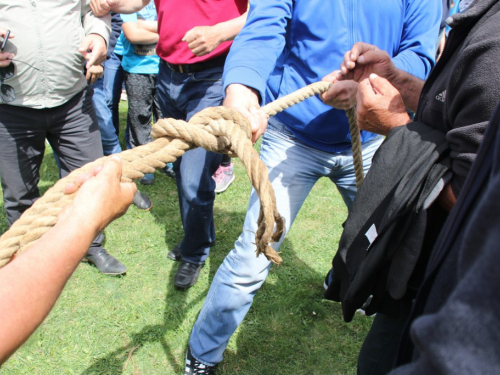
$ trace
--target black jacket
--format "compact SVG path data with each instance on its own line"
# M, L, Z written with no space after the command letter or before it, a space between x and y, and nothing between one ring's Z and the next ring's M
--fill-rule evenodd
M344 230L339 243L339 249L333 261L333 279L325 294L326 298L342 302L344 319L350 322L356 310L362 306L369 296L374 295L368 311L376 311L381 301L385 298L386 284L396 300L405 294L407 284L419 257L427 219L424 203L449 168L448 147L444 134L421 123L414 122L407 126L394 128L389 134L374 156L372 165L358 193L351 211L344 225Z
M464 14L454 14L452 28L442 56L430 74L422 90L415 119L444 134L449 144L452 176L451 184L454 194L458 197L465 179L474 160L487 124L500 97L500 4L498 0L476 0ZM361 238L366 233L369 215L353 211L349 215L341 240L338 254L334 257L333 266L337 279L325 294L326 298L341 301L344 305L344 319L351 320L354 307L361 307L364 298L376 291L378 298L368 312L373 312L380 307L380 302L384 299L382 289L387 290L392 297L399 296L406 288L407 283L396 286L396 282L404 282L404 278L399 275L391 280L390 267L396 267L394 258L399 257L399 267L405 268L404 275L415 265L415 258L421 254L417 249L419 241L413 232L408 239L401 239L401 233L397 225L393 230L397 238L390 244L404 244L399 248L386 248L378 258L363 250L356 248L353 238ZM375 211L373 207L383 202L380 191L362 185L355 202L363 195L373 195L364 198L364 209L369 209L370 215ZM407 225L440 231L440 216L433 213L423 220L417 219L412 223L402 223L403 228ZM420 257L420 272L414 273L414 288L418 289L419 279L426 264L426 257ZM421 251L430 252L436 232L426 238L426 244L421 246ZM392 190L384 189L385 206L391 199ZM401 147L399 154L414 152L420 154L420 149L411 151ZM428 218L436 220L437 224L425 225ZM412 253L407 252L406 243L411 243ZM370 169L366 180L371 174L382 173ZM358 223L348 230L347 222ZM390 163L399 164L396 156Z
M418 294L412 314L411 339L409 334L403 337L398 364L410 363L393 371L390 375L417 374L497 374L500 368L500 301L499 297L500 273L498 269L500 262L500 104L490 123L480 150L466 181L463 190L444 227L431 256L425 280Z
M452 27L442 55L427 79L421 93L415 119L445 133L450 146L452 162L451 166L453 174L452 185L455 196L459 195L462 185L473 162L486 127L500 98L500 4L498 0L476 0L465 13L454 14Z

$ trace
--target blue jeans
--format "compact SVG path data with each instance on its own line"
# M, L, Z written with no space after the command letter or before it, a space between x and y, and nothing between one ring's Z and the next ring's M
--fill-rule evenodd
M233 250L228 254L215 275L201 311L192 331L189 343L193 356L204 364L214 365L222 360L222 356L230 337L244 318L252 303L255 294L267 277L271 263L263 254L256 258L255 236L260 206L256 191L252 190L242 233L236 242ZM278 211L284 217L285 233L289 231L301 207L315 183L322 177L328 177L338 188L347 206L351 207L357 190L351 149L339 154L328 153L310 147L295 138L287 128L272 117L263 138L259 157L267 165L270 180L275 192ZM382 137L377 137L363 145L363 157L365 174L368 170L374 153L382 141ZM284 237L272 245L277 252Z
M103 79L101 76L92 86L94 93L92 99L94 106L99 126L101 137L103 151L105 156L121 152L122 151L116 131L113 122L112 113L108 106L103 83Z
M119 133L119 103L121 95L123 82L123 69L121 65L122 56L111 52L111 57L104 62L104 89L107 105L111 112L114 126L117 136Z
M202 148L197 148L187 152L175 161L174 165L181 216L184 232L184 236L179 246L183 261L195 264L202 264L208 256L210 247L215 242L215 231L213 215L213 208L215 197L215 182L211 177L220 165L222 158L222 154L209 152ZM206 108L222 105L222 73L223 67L212 68L196 73L191 74L174 72L161 59L157 83L157 88L162 116L188 121L193 115Z

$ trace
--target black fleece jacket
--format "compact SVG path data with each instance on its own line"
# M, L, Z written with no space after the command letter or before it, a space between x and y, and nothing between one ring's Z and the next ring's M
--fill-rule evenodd
M452 27L441 58L431 72L422 90L415 119L445 133L451 149L453 179L452 188L456 197L460 193L462 186L475 157L487 124L500 98L500 4L498 0L476 0L465 13L454 13Z
M415 120L421 122L446 135L450 150L453 192L458 196L468 173L475 158L487 124L500 97L500 4L498 0L476 0L466 12L454 16L453 28L441 59L431 73L422 90ZM366 218L370 214L361 212L361 216L356 217L354 208L346 221L346 230L351 223L355 223L354 229L344 231L339 245L339 249L333 261L333 274L335 278L325 294L325 298L342 301L345 319L350 321L355 307L360 307L367 294L374 292L375 285L380 286L385 283L386 289L391 289L387 270L397 257L401 258L399 263L406 266L410 259L420 256L419 251L406 252L403 246L390 247L382 246L383 253L376 258L384 262L373 261L374 255L366 251L366 246L353 246L359 243L351 239L363 237L370 223ZM418 289L426 262L424 258L418 271L413 273L411 287ZM393 297L405 290L405 285L394 285L401 282L402 278L398 277L392 288ZM427 254L435 242L433 234L432 240L422 242L422 247ZM378 190L376 195L372 190L372 200L362 208L369 210L371 203L383 200L377 198ZM364 183L355 201L354 207L364 195L363 190L369 189ZM381 302L376 311L387 311L383 306L390 306L385 302ZM381 150L373 157L376 165ZM371 180L371 169L365 181ZM404 274L413 272L408 267ZM427 222L426 230L433 227ZM392 163L402 163L396 159ZM439 233L440 225L435 227ZM406 243L404 237L400 243Z

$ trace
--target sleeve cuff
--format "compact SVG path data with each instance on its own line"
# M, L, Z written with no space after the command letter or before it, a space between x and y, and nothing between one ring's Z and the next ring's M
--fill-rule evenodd
M224 71L223 78L223 93L225 97L225 91L227 86L231 84L241 84L254 89L258 91L260 95L261 106L265 97L266 83L265 81L258 72L248 67L239 66L241 67L233 67L228 69Z

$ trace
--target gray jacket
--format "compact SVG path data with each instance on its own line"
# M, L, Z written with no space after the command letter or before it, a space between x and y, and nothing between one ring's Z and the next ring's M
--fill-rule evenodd
M108 43L110 32L110 16L99 18L92 14L89 5L91 0L0 0L0 26L10 30L16 36L9 40L4 51L14 53L15 72L13 77L3 82L14 88L16 99L8 104L39 109L55 107L65 103L84 88L87 84L83 72L84 60L78 49L85 35L92 34L101 35ZM28 64L37 68L32 68Z

